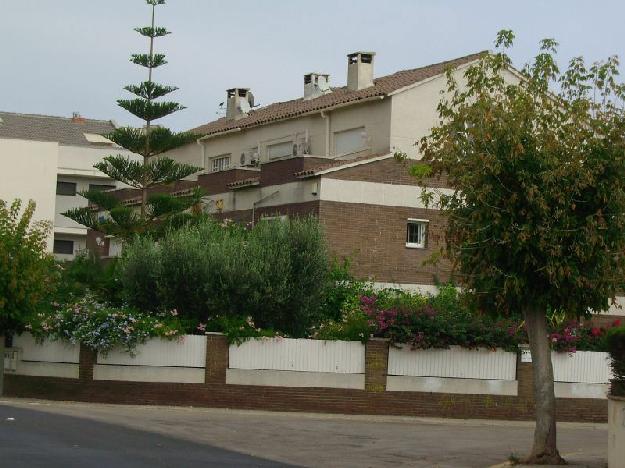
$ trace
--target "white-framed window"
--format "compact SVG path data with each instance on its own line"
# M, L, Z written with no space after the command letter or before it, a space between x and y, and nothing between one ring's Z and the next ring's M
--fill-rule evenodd
M77 183L71 182L57 181L56 192L57 195L68 196L75 196L77 192Z
M414 219L410 218L407 220L406 241L406 247L411 248L419 248L424 249L426 246L427 237L427 233L429 221L422 219Z
M290 141L267 145L267 155L269 160L285 157L289 157L293 155L294 151L294 142Z
M74 255L74 242L70 240L55 239L53 246L53 253L57 254Z
M226 155L223 155L215 157L211 159L211 172L221 171L230 168L230 162L231 158L230 154Z
M334 133L334 138L335 156L339 156L358 152L368 148L368 138L366 130L364 126L355 128Z

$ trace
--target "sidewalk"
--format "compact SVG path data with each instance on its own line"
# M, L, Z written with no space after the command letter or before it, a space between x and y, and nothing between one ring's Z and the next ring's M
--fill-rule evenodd
M400 417L350 416L303 413L283 413L176 407L130 406L0 399L1 416L10 415L11 407L102 422L120 427L159 435L295 466L366 467L393 467L397 466L449 468L454 467L503 467L511 454L521 458L530 450L534 423L499 421L435 419ZM572 466L604 468L607 450L607 424L560 423L558 429L560 451Z

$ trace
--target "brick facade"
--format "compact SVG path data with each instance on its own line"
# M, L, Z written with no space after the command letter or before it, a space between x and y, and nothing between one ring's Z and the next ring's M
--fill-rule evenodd
M228 184L246 179L259 177L261 171L255 170L250 170L238 168L233 168L227 170L198 175L198 185L202 188L206 195L212 195L229 191Z
M83 382L88 382L93 380L94 367L97 362L97 353L81 343L79 351L79 380Z
M444 221L436 210L363 204L354 204L320 201L319 217L325 231L328 244L332 253L340 258L349 258L353 272L357 277L370 279L381 282L400 283L431 284L449 279L451 272L451 265L443 260L438 265L424 264L436 250L444 245ZM426 245L425 249L406 248L407 218L429 219Z
M425 179L425 184L420 182L414 177L410 175L410 167L414 165L424 164L413 160L397 161L394 157L348 168L326 174L325 173L324 177L343 180L373 182L380 183L417 186L426 185L433 188L444 188L449 186L446 177Z
M229 346L225 337L220 334L209 334L207 337L206 354L205 375L205 383L220 384L226 384L226 371L229 365Z
M388 340L381 338L372 338L366 343L365 350L365 390L372 392L382 392L386 391L388 367L389 344Z

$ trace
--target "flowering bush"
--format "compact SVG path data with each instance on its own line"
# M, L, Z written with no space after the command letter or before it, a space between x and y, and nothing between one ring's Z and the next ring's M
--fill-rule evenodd
M365 343L369 338L374 329L370 324L367 316L358 308L350 308L343 311L340 320L330 320L323 322L319 325L311 328L311 336L313 339L326 340L335 340L358 341Z
M114 307L98 302L90 293L79 300L67 305L53 304L56 310L51 313L37 313L25 327L36 339L63 340L76 344L81 343L92 349L106 353L119 345L132 355L137 345L145 342L148 338L157 337L172 339L183 333L183 327L180 321L176 310L154 315L145 314L132 309L121 307Z
M576 321L570 321L560 326L553 326L551 323L549 337L552 349L563 352L588 351L607 351L607 333L610 329L620 326L620 320L615 320L613 323L605 327L582 324Z
M484 347L491 348L501 348L514 351L522 340L522 327L513 321L504 319L494 320L486 316L476 315L465 309L437 309L432 304L433 298L416 307L397 305L383 308L377 295L361 296L361 308L368 318L368 323L373 329L374 336L389 338L391 344L408 344L414 349L445 348L454 345L470 348Z

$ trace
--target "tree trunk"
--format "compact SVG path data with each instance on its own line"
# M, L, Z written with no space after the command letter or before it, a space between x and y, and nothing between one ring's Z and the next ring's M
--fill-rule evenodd
M529 464L550 464L557 465L566 463L559 453L557 447L555 410L556 406L554 384L553 369L545 315L544 311L528 309L524 312L532 358L536 422L532 452L523 462Z
M5 343L5 339L4 335L0 333L0 396L4 395L3 394L4 372L4 359Z

